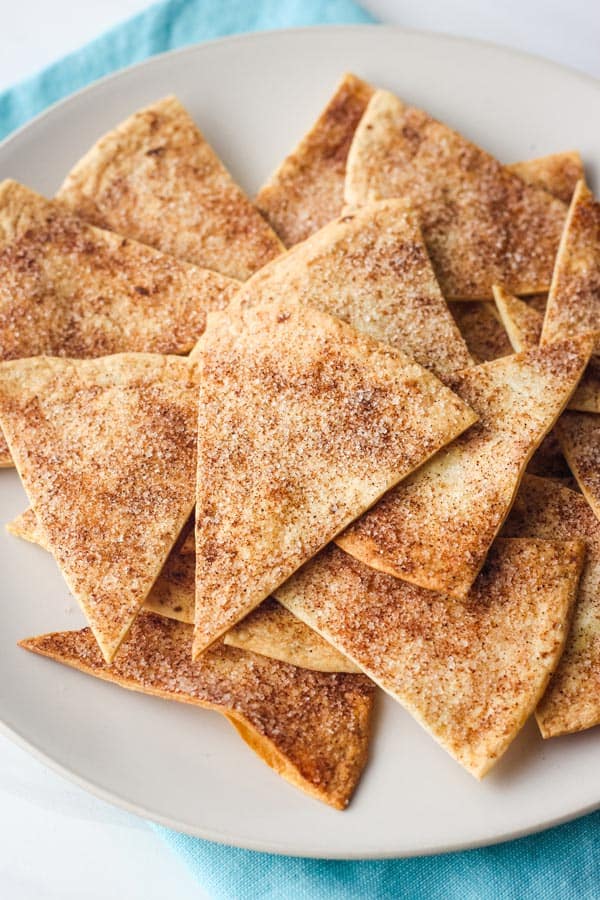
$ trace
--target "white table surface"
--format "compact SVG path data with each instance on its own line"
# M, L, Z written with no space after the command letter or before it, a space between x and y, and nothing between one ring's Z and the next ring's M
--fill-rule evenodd
M53 773L4 738L0 737L0 897L17 900L102 900L115 895L127 900L188 900L206 897L183 865L165 846L145 822L98 800ZM412 27L481 38L540 54L600 78L600 4L591 0L476 0L422 0L418 3L401 0L367 0L363 4L382 21ZM0 36L0 91L59 58L114 25L150 5L148 0L93 0L73 5L72 0L3 0Z

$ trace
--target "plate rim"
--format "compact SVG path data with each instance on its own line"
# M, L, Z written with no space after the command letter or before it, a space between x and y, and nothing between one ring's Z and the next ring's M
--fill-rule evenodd
M22 735L19 730L0 718L0 733L57 774L100 799L144 820L174 831L223 845L288 857L354 861L416 858L482 848L520 839L570 822L600 809L600 798L561 815L518 829L511 829L493 837L479 840L466 840L445 845L425 846L417 850L349 852L325 852L318 844L309 852L277 847L263 841L243 838L180 822L125 798L69 767ZM569 75L596 89L600 90L600 79L571 66L564 65L540 55L491 41L423 29L409 29L399 25L374 24L317 25L246 32L209 39L159 53L105 75L54 102L5 137L0 143L0 153L20 139L24 133L34 131L50 117L71 104L132 72L154 65L165 58L193 54L216 45L236 43L259 43L263 38L325 32L370 32L377 30L407 38L413 36L435 41L441 45L472 45L481 49L491 49L511 59L515 59Z

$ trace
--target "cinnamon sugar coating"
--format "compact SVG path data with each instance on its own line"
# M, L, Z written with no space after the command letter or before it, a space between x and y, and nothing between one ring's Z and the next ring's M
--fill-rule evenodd
M233 278L244 280L284 249L279 239L227 171L184 108L175 97L170 96L137 112L99 140L71 170L56 196L78 215L95 225L112 230L199 266L211 269Z
M216 317L199 344L200 379L196 527L197 572L195 649L198 653L267 597L271 591L385 492L472 423L476 417L463 401L401 352L357 333L345 324L317 310L284 298Z
M501 283L514 294L536 293L548 289L566 211L565 205L545 191L527 184L488 154L424 112L407 105L387 91L377 91L373 96L357 128L348 157L345 196L349 204L356 205L391 197L406 197L419 216L421 226L441 288L447 299L472 300L492 299L492 283Z
M257 195L256 205L286 246L291 246L305 239L341 214L344 203L344 185L347 156L354 133L373 93L372 87L352 74L346 74L342 78L329 102L313 126L290 155L286 157Z
M332 546L325 549L275 592L280 601L360 666L376 683L400 702L448 753L479 779L486 774L508 747L537 704L560 657L567 634L569 618L584 557L585 544L574 541L566 543L527 539L497 541L475 585L464 601L455 601L371 569Z
M378 504L335 539L340 547L365 563L404 580L460 598L466 596L513 501L520 480L532 454L564 408L585 367L593 345L593 339L581 338L551 345L467 369L452 380L453 388L480 416L480 421L387 495Z
M69 360L41 357L0 364L0 421L43 534L71 590L81 606L108 662L113 658L158 575L167 556L193 508L196 458L197 382L194 366L184 358L142 354L122 354L94 360Z
M531 537L556 540L584 540L586 547L585 560L580 580L570 629L563 653L546 691L536 710L536 718L542 734L546 738L582 730L600 724L600 523L584 498L579 494L554 482L526 475L521 485L512 511L504 526L503 535L510 537Z
M580 154L576 151L565 151L511 164L505 167L529 184L545 189L566 204L570 203L577 182L584 177L584 169Z
M168 699L196 705L224 713L255 752L288 781L315 797L339 809L347 804L366 764L374 686L363 676L311 672L218 643L196 662L192 661L192 627L149 613L142 613L135 622L119 654L110 666L106 664L89 629L43 635L21 641L24 648L126 688Z

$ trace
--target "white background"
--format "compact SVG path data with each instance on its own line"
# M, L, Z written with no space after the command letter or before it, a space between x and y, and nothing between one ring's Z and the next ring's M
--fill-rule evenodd
M127 900L188 900L205 896L180 861L168 851L151 829L142 821L97 800L53 774L8 741L0 737L0 897L14 900L104 900L115 895ZM600 77L600 4L594 0L410 0L369 0L363 4L382 21L411 27L482 38L536 53ZM0 90L33 73L150 4L145 0L98 0L75 3L70 0L1 0L2 26L0 33Z

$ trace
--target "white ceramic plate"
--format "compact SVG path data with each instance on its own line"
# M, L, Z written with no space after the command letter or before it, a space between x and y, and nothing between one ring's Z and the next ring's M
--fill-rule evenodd
M213 840L278 853L344 858L413 855L475 846L525 834L600 807L600 730L543 743L531 721L495 770L481 785L459 767L391 699L380 697L370 763L349 810L336 813L287 785L248 750L225 720L214 714L124 691L17 649L18 638L51 630L79 627L83 620L49 554L0 532L1 603L0 608L0 717L5 729L44 760L96 794L165 825ZM382 27L339 27L250 35L190 48L159 57L100 82L49 110L0 146L0 177L14 177L49 195L58 187L65 173L98 136L134 110L170 92L177 93L247 191L253 192L312 122L342 71L351 70L433 112L508 161L575 147L581 151L592 176L594 160L600 160L600 83L546 62L485 44ZM25 496L13 471L0 472L1 517L7 522L26 505Z

